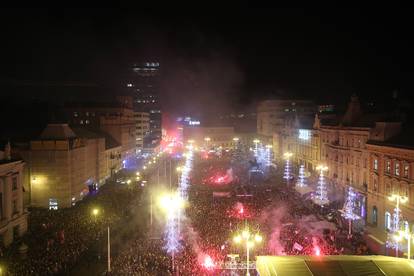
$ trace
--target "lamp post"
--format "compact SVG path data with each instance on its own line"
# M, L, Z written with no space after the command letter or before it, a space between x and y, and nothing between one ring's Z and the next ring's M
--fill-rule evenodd
M414 234L410 232L409 233L409 229L405 229L405 231L401 231L401 229L398 233L398 235L394 235L394 239L397 243L401 241L403 238L407 240L407 259L410 260L411 258L411 243L413 239L414 241Z
M99 209L98 208L94 208L92 211L92 214L94 218L94 222L96 223L97 217L99 213Z
M111 257L110 250L111 250L110 245L110 228L108 225L107 230L107 250L108 248L107 257L107 271L110 272L111 272L111 264L110 255ZM100 209L96 208L93 208L91 212L92 216L93 215L95 223L96 223L97 219L97 217L100 213Z
M249 270L250 266L249 265L249 259L250 249L254 248L255 243L261 243L262 241L262 236L258 233L254 234L253 235L247 227L245 230L244 230L233 238L233 242L237 244L243 244L243 245L246 249L246 275L248 276L250 275Z
M399 210L400 203L404 203L408 201L408 197L399 195L400 194L393 194L387 198L391 201L395 201L396 203L395 211L394 215L393 232L396 233L401 229L399 229L400 219L400 208ZM397 258L398 256L398 249L399 243L398 239L395 239L394 237L395 243L395 252Z

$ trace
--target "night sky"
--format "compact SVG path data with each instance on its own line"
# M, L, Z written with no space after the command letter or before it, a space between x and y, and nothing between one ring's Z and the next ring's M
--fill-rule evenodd
M409 97L413 87L413 54L411 10L387 6L383 8L376 7L344 9L328 7L322 9L317 7L288 9L279 7L258 8L247 4L240 4L235 7L212 6L205 9L201 7L193 11L166 9L162 11L129 8L121 9L54 9L12 10L2 9L0 22L2 39L0 81L2 86L19 84L42 85L53 83L105 87L111 87L113 93L120 93L129 64L143 60L159 60L162 67L162 101L165 109L173 111L181 110L191 112L207 106L223 107L252 104L256 101L273 95L311 98L320 103L347 101L353 92L368 100L389 97L394 89L398 89L403 97ZM2 94L8 93L3 87Z

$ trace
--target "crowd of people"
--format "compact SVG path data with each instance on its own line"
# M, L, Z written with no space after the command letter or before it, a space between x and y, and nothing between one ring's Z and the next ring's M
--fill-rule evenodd
M347 229L343 229L338 225L324 221L320 208L304 203L304 199L285 183L272 177L265 180L253 189L248 189L251 196L239 195L240 191L246 191L247 186L252 184L247 180L248 162L241 160L231 162L227 159L216 157L205 160L197 160L191 175L191 184L189 194L189 206L186 210L181 222L180 247L174 254L167 254L165 237L154 239L142 233L126 237L124 245L112 258L112 271L107 275L173 275L177 271L182 275L212 275L229 260L227 255L236 252L239 256L239 262L245 258L245 251L243 247L233 242L233 237L248 226L252 232L260 232L264 239L251 253L251 260L257 255L322 255L347 254L367 254L367 248L359 234L354 234L350 240L346 233ZM105 185L96 198L91 198L70 209L64 209L51 212L44 210L32 210L30 216L30 233L25 241L30 249L25 260L16 261L16 252L9 255L8 270L14 275L51 275L69 271L74 264L90 253L90 249L97 240L103 239L107 225L114 225L123 218L142 192L140 188L122 188L118 185ZM216 171L224 171L231 165L240 180L236 183L218 186L203 184L202 180ZM102 214L95 218L90 212L95 206L101 206ZM216 195L212 193L218 189L223 193ZM316 225L313 229L310 225Z
M99 240L103 239L107 226L112 226L121 220L125 215L125 210L129 210L129 205L142 192L138 187L132 188L111 183L102 187L98 195L86 199L70 209L62 209L50 211L43 209L34 209L30 210L28 234L24 237L23 241L28 247L28 251L26 256L22 256L16 248L12 248L5 257L5 261L8 273L12 275L55 275L70 271L73 266L81 260L85 259L85 254L91 254L90 250ZM91 211L96 208L100 212L94 215Z

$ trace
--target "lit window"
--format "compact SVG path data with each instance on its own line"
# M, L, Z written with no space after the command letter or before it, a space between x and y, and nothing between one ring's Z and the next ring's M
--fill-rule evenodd
M78 113L76 112L74 112L73 115L74 117L78 117Z
M391 162L390 161L386 161L386 173L390 173L391 169Z
M80 124L83 124L83 120L80 120Z
M378 169L378 159L374 159L373 166L375 171L379 170Z
M395 165L395 175L398 176L400 175L400 166L399 162L396 162Z
M388 212L386 212L385 215L385 226L386 230L391 230L391 214Z
M405 164L404 167L404 177L407 178L409 177L409 167L411 167L407 164Z
M89 120L85 120L85 124L89 124Z
M89 117L89 112L85 112L86 117Z

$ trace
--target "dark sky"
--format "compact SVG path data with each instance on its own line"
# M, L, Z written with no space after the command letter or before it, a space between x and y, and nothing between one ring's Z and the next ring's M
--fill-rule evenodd
M141 8L109 9L31 9L1 10L0 28L2 37L0 57L0 82L5 83L80 83L116 87L121 86L128 65L139 60L158 59L163 67L162 85L163 101L168 109L180 109L192 111L208 106L226 107L230 104L248 104L273 94L280 94L312 98L322 103L339 100L347 100L353 92L365 98L377 98L398 88L402 95L409 96L413 88L413 54L411 9L394 7L342 8L307 8L255 7L244 3L233 7L201 7L194 11L167 9L163 11L146 11Z

